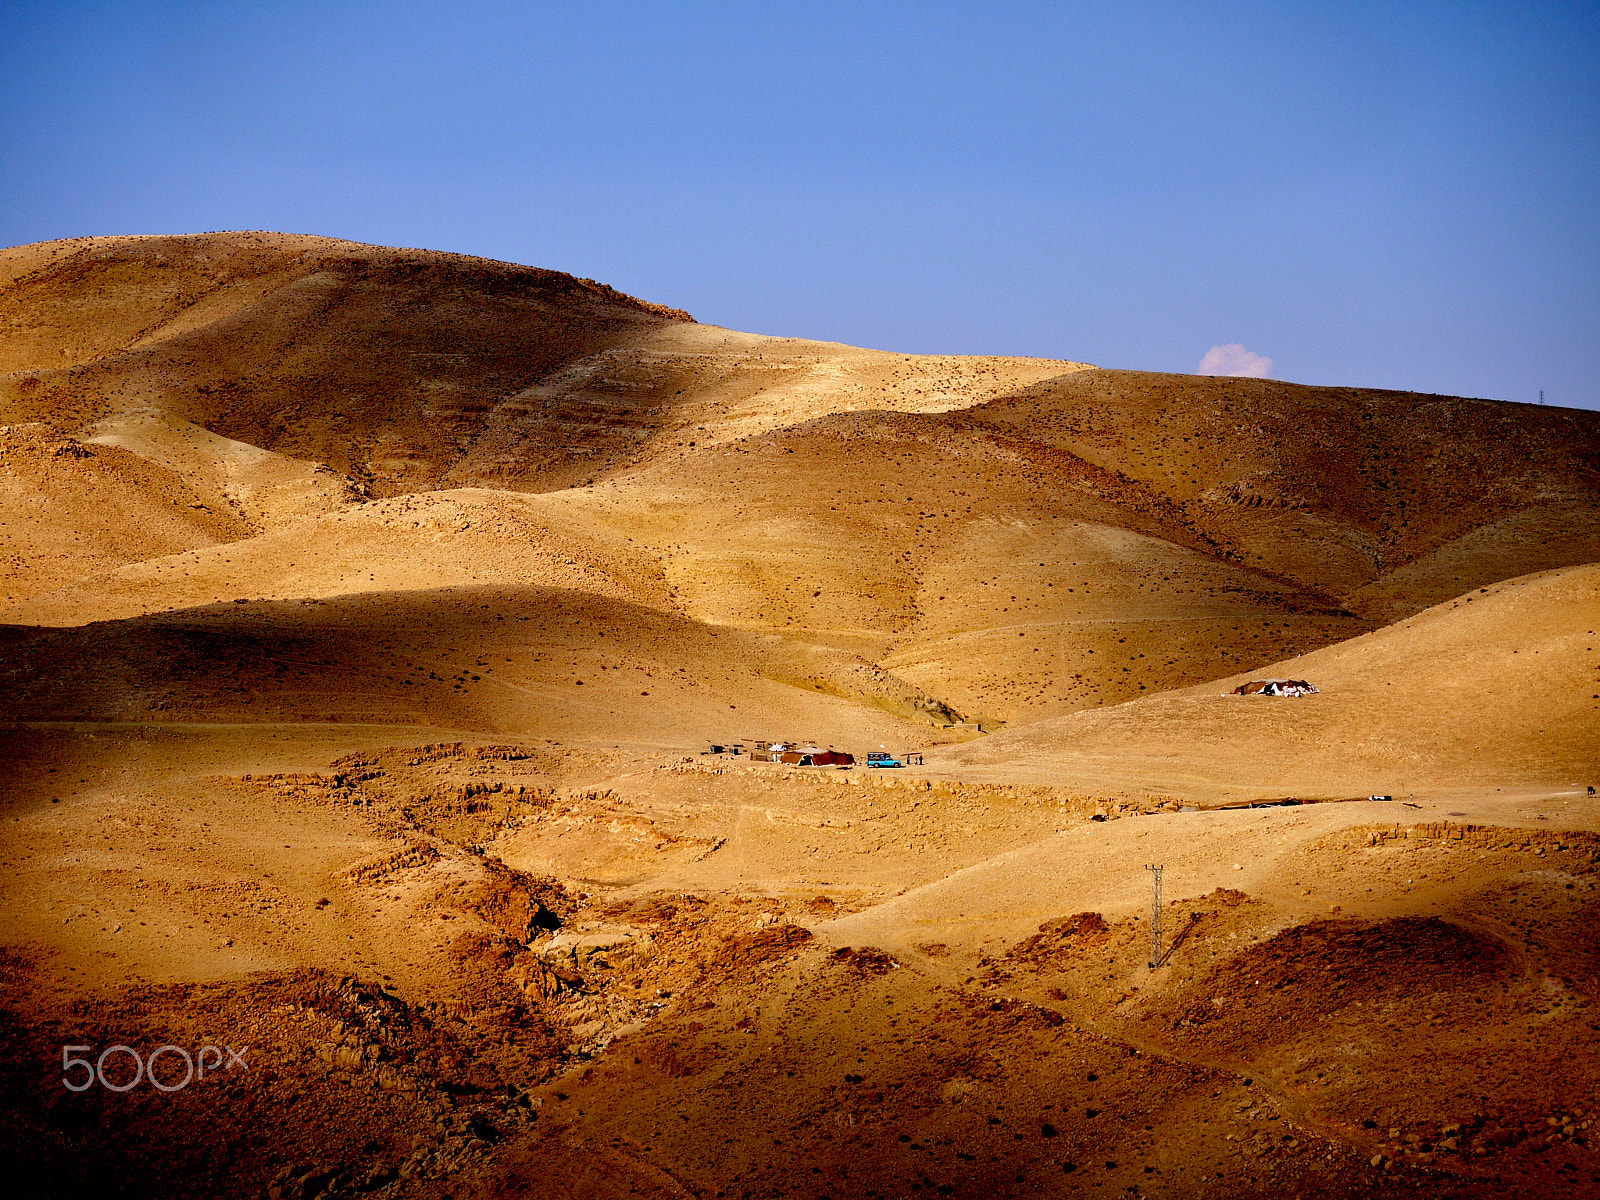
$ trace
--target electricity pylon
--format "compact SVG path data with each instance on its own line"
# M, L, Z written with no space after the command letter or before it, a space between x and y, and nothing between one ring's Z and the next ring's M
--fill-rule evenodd
M1159 965L1161 949L1161 881L1163 866L1147 864L1145 869L1150 872L1152 885L1151 906L1149 968L1154 969Z

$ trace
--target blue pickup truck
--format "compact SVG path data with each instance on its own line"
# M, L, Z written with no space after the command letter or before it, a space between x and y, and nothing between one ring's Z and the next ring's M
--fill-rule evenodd
M866 761L867 768L899 768L905 765L890 754L882 752L869 752Z

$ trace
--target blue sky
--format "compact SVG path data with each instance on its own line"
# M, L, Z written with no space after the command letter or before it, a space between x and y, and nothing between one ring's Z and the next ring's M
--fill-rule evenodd
M1103 4L459 3L14 4L0 7L1 244L77 235L265 228L472 253L574 272L730 327L915 352L1025 354L1191 373L1213 347L1235 345L1286 380L1528 400L1600 408L1600 8L1576 3Z

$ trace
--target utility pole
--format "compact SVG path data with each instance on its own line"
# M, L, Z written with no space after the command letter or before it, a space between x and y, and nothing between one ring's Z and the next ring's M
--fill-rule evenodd
M1161 879L1163 866L1146 864L1145 869L1150 872L1152 885L1151 906L1149 969L1155 969L1160 961L1161 941Z

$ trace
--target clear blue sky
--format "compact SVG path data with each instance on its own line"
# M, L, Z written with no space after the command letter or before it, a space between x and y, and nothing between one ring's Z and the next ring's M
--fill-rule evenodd
M1279 379L1469 395L1600 407L1600 7L1592 3L955 4L645 3L20 3L0 5L0 243L79 235L265 228L480 254L587 275L724 326L908 351L1029 354L1154 370L1194 371L1211 346L1234 343L1270 360Z

